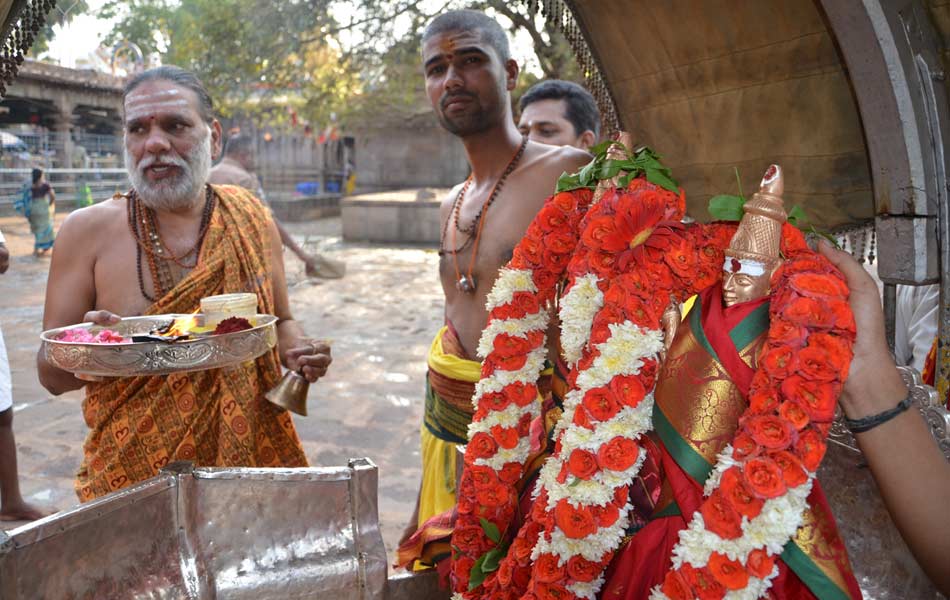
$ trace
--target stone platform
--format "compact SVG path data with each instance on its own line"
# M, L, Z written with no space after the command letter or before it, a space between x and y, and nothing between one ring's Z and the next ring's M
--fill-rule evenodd
M441 201L450 190L427 188L415 188L365 194L349 197L342 201L343 236L346 241L363 242L438 245L440 238L440 224L439 209Z
M301 222L339 216L341 212L341 194L317 194L319 195L270 199L269 203L274 215L282 222Z

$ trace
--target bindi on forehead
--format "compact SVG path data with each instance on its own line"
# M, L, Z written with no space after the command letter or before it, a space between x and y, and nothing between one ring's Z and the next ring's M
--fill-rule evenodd
M429 59L436 57L441 57L451 61L459 51L480 48L482 44L481 36L476 32L462 31L434 35L425 44L425 56Z

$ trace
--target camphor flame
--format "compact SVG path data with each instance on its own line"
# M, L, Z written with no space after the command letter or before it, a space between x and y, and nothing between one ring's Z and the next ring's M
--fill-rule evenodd
M166 332L162 335L166 337L172 337L185 336L189 335L192 329L197 326L197 320L196 315L199 309L196 309L191 315L174 319L171 325Z

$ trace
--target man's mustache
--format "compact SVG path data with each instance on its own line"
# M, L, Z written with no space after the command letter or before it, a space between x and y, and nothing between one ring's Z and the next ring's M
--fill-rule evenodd
M477 95L470 92L454 92L452 93L443 95L440 101L440 107L444 110L449 103L461 99L477 100Z
M182 168L188 168L188 162L182 158L168 154L166 155L149 155L145 157L137 163L137 168L140 172L147 168L156 164L160 164L174 166Z

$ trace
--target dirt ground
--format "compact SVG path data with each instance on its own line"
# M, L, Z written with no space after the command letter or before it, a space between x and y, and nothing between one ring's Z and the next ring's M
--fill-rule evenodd
M295 255L284 251L292 309L311 336L332 339L334 362L327 376L309 389L309 416L294 419L312 466L344 466L350 457L368 457L379 466L379 513L382 533L390 556L411 511L420 476L418 429L421 421L426 355L432 336L441 323L442 298L437 276L438 255L434 249L371 246L342 243L340 218L286 224L293 235L307 247L346 262L348 274L341 280L308 279ZM87 429L81 416L81 390L54 397L41 387L36 377L35 354L38 348L49 258L32 257L32 238L25 218L0 216L0 226L12 254L10 270L0 277L0 325L7 344L13 377L14 427L18 448L20 483L25 499L51 509L63 510L77 503L71 480L82 458L82 445ZM23 523L4 523L7 530Z

